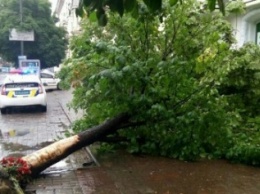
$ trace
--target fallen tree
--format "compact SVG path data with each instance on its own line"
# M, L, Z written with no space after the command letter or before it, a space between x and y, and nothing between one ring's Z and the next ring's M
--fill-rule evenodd
M108 135L108 134L112 134L119 129L124 127L129 120L129 114L123 113L114 118L107 121L99 125L86 130L78 134L58 141L35 152L21 158L29 164L32 177L37 175L50 166L65 158L74 152L97 141L102 138Z
M0 169L0 193L23 193L20 187L19 183L23 182L25 178L28 179L28 175L31 178L35 177L41 173L45 169L65 158L74 152L99 140L107 136L107 135L115 133L119 129L129 126L130 115L123 113L99 125L93 127L70 137L60 140L49 145L37 151L25 156L20 159L16 159L12 158L8 161L8 159L3 159L11 163L11 166L6 166L7 162L1 162L2 166L3 167L9 168L9 170L2 170L5 168ZM30 173L28 174L22 171L21 175L22 174L26 175L19 180L13 175L17 173L13 172L14 165L20 164L19 161L30 168L25 170ZM15 167L18 172L20 167Z

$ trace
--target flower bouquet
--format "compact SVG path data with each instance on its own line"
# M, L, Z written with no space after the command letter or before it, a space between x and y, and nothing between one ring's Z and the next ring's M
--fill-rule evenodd
M30 173L31 175L30 167L26 161L25 161L21 158L9 157L7 157L0 160L0 167L2 171L6 172L6 173L10 180L11 180L18 183L20 186L24 185L31 181L31 178Z

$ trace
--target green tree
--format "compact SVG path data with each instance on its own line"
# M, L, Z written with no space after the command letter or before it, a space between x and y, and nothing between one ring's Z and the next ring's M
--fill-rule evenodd
M85 123L89 127L121 113L126 112L130 114L132 123L128 124L128 130L119 131L118 136L125 138L130 151L157 154L184 159L194 159L201 155L211 154L217 156L222 156L224 151L229 145L229 138L233 113L225 111L227 103L226 99L219 96L216 87L224 73L226 66L220 65L226 57L232 42L231 33L231 28L220 13L212 13L207 10L201 9L198 3L191 1L186 1L181 5L171 6L165 3L163 23L158 19L151 20L154 16L145 5L140 12L137 20L126 15L120 20L118 15L110 12L110 21L106 27L102 28L88 23L83 27L84 33L75 39L72 45L73 56L68 62L70 71L64 69L61 74L66 71L62 78L70 80L76 87L73 104L74 108L85 109L87 114L85 120L78 123L75 128L82 129Z
M54 18L51 16L50 3L46 0L29 0L23 1L22 5L22 21L21 23L20 6L19 1L13 0L0 0L0 52L2 57L6 60L12 62L17 62L19 54L21 55L20 41L9 41L9 30L14 28L21 31L29 31L33 30L35 35L35 41L24 41L24 55L26 55L28 59L40 59L43 68L48 67L52 67L58 65L65 56L65 52L67 45L66 33L64 29L59 27L55 26Z
M115 134L108 136L102 141L120 140L120 145L126 146L130 152L152 154L188 160L194 160L201 157L227 158L252 164L259 165L259 112L257 108L259 96L259 76L257 64L259 64L259 48L255 46L247 47L236 50L230 48L234 42L231 26L219 11L211 12L196 1L191 0L173 6L165 3L161 12L165 17L155 16L144 3L139 12L138 17L134 19L131 15L126 14L122 16L108 11L109 23L103 27L86 19L82 27L83 33L72 40L71 49L73 54L60 74L64 86L70 87L71 83L75 87L74 96L71 106L76 109L83 109L86 113L84 118L74 124L74 131L77 132L101 123L105 120L126 112L131 117L127 122L116 127L121 129ZM237 89L231 94L233 88Z

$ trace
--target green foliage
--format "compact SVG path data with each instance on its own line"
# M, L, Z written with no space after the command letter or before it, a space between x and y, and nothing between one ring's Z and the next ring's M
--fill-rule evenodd
M128 13L132 13L132 17L136 18L137 17L141 15L140 10L140 8L141 10L144 3L148 8L149 10L154 13L159 14L162 12L163 5L163 1L161 0L85 0L80 2L80 4L76 11L77 15L83 17L87 12L87 15L93 15L90 13L95 12L99 25L104 26L107 24L107 18L108 20L107 11L107 6L113 12L115 12L122 16L127 12ZM224 0L207 0L208 7L210 11L214 11L216 9L216 5L218 5L219 10L224 14L225 14L225 7ZM181 5L182 4L183 0L168 0L169 4L172 6L176 5L179 1Z
M67 43L65 36L66 34L65 30L59 27L55 26L54 20L51 16L50 3L46 0L29 0L23 1L22 9L23 13L22 22L21 21L19 5L19 1L13 0L0 0L1 5L0 10L0 49L1 57L8 61L13 62L17 62L19 54L21 56L20 41L9 41L9 30L13 28L23 31L29 31L33 30L35 35L35 41L24 41L24 55L26 55L28 59L40 59L41 61L42 67L51 67L59 65L61 61L65 56L65 52Z
M229 105L228 110L235 110L240 115L239 124L233 131L234 136L233 137L234 144L232 148L227 152L227 158L237 162L241 162L246 163L252 165L260 165L260 159L259 161L260 151L260 135L259 131L260 127L260 122L259 115L260 113L258 109L260 90L260 75L259 77L260 68L259 64L260 60L259 53L260 55L260 50L259 46L252 44L246 44L238 50L233 50L230 56L228 74L225 78L223 84L219 87L219 91L221 94L226 96Z
M101 143L97 149L96 152L97 150L97 154L101 154L101 155L105 153L107 154L108 153L114 153L115 151L115 146L111 144L103 143Z
M260 48L256 45L252 44L246 44L238 50L233 50L229 62L228 76L224 78L225 80L219 89L220 93L228 96L230 109L238 109L239 112L245 119L258 116L260 112L256 105L259 103L260 85L260 65L259 67L260 60L259 56L260 52Z
M243 14L245 11L245 4L242 0L239 0L235 1L231 1L227 4L226 8L227 12L237 14Z
M253 130L247 131L249 130L242 132L238 133L234 138L236 143L227 153L226 157L231 160L235 162L237 162L244 163L249 165L260 166L260 159L259 161L260 155L260 140L259 142L260 137L260 133L259 128L257 130L251 131Z
M67 66L66 65L63 69L62 67L60 71L59 71L57 76L62 80L60 83L60 87L63 89L69 89L71 84L70 83L71 77L72 75L70 74L71 70L71 68Z
M115 135L128 139L123 144L132 153L145 153L164 156L186 160L195 160L202 157L213 158L234 158L230 151L240 144L238 136L246 132L243 129L249 126L249 118L246 119L246 125L244 125L245 115L241 108L251 114L255 101L246 109L246 99L251 98L254 93L249 93L242 98L239 94L231 96L226 92L226 88L236 86L242 87L250 85L250 90L255 91L257 86L254 82L247 83L251 77L259 56L256 48L233 51L230 48L233 42L232 31L230 26L220 13L201 9L199 4L194 1L186 1L172 7L168 4L164 4L162 11L165 17L155 17L153 11L144 5L136 20L126 13L122 18L113 12L109 12L109 22L104 28L85 20L82 27L85 31L73 40L71 46L73 55L68 61L62 81L75 87L73 100L71 106L76 109L83 109L86 115L84 119L75 123L73 128L76 132L100 123L123 112L127 112L132 116L128 127L118 131ZM237 83L237 76L242 80L243 85ZM246 75L242 69L250 69ZM232 75L238 71L238 75ZM257 99L257 93L253 98ZM258 115L256 109L254 115Z

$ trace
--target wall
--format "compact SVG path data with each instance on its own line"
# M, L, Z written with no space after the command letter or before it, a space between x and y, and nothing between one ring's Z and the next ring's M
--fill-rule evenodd
M246 4L246 10L245 14L239 15L233 15L228 17L227 20L230 21L231 25L233 26L234 32L235 37L237 41L237 47L241 47L244 43L251 42L252 42L256 43L257 39L256 38L256 26L260 21L260 0L250 0L252 1L247 0L243 2L247 3Z
M71 36L75 33L77 33L80 29L79 22L80 24L80 18L76 16L76 8L78 7L79 1L80 0L57 0L57 2L54 8L54 14L59 18L59 22L56 24L59 26L63 26L67 31L69 36Z

